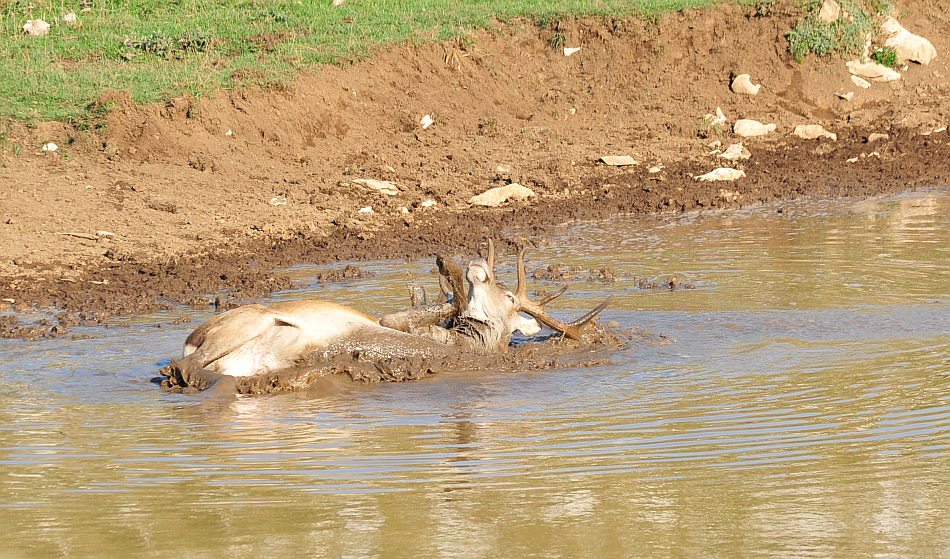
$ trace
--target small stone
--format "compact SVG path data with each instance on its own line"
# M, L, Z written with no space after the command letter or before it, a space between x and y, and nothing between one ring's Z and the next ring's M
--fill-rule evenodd
M632 157L628 155L614 156L601 156L598 160L609 166L625 166L636 165L637 161Z
M22 28L24 32L33 37L38 37L48 35L50 28L50 24L42 19L33 19L27 21Z
M436 201L432 199L425 199L419 204L423 208L428 208L433 207L437 205Z
M513 183L508 185L490 189L468 200L469 204L488 207L496 207L511 200L524 200L537 196L531 189L517 183Z
M819 11L818 16L820 20L826 23L831 23L837 20L840 14L840 7L835 0L824 0L824 1Z
M563 52L564 56L567 57L571 56L581 50L581 47L564 47Z
M288 204L288 200L285 196L279 195L271 198L268 203L273 206L282 206Z
M746 176L743 170L721 167L702 175L697 175L693 177L696 180L701 182L724 181L734 181Z
M871 84L866 80L860 77L853 75L851 77L852 81L855 85L864 89L867 89L871 87Z
M717 106L715 113L707 113L703 118L703 123L710 127L715 127L724 125L727 121L727 117L723 112L720 107Z
M850 91L849 92L843 93L836 93L837 97L838 97L843 100L849 102L853 100L854 96L854 92ZM856 76L852 76L853 79ZM859 79L861 78L856 78Z
M115 237L115 234L109 231L101 230L99 230L95 232L96 237L100 239L110 239Z
M886 82L898 80L902 77L897 71L872 61L864 62L856 60L847 62L846 66L851 74L858 76L867 80L878 82Z
M775 123L765 124L758 121L749 119L738 119L734 125L733 131L737 136L744 137L752 137L763 136L775 131L777 127Z
M368 207L363 207L358 210L358 213L363 214L373 214L375 213L372 207L370 206L366 206Z
M822 126L813 124L811 125L798 125L793 129L793 134L803 139L810 140L823 137L831 139L833 141L837 141L837 135L826 130Z
M422 117L420 121L420 125L424 130L428 128L433 124L434 124L434 120L431 115L427 114Z
M720 189L718 193L717 198L730 203L737 202L741 196L739 192L725 189Z
M721 153L717 156L726 160L735 161L741 159L748 159L751 157L751 153L740 143L736 143L729 146Z
M76 13L72 12L68 12L70 13L65 14L62 18L63 23L67 25L67 26L76 27L79 25L78 17Z
M403 207L399 208L400 213L405 214L409 214L410 212L409 208L407 207Z
M225 133L225 136L229 137L233 137L234 133L233 133L232 129L229 128Z
M512 169L510 165L504 165L504 164L496 167L496 173L500 175L508 175L510 174Z
M43 144L41 148L43 152L47 152L51 153L57 151L58 149L58 145L52 142L50 142Z
M872 143L876 141L889 139L889 134L883 133L871 133L867 139L867 143Z
M750 74L741 74L735 77L731 85L731 89L734 93L754 96L761 90L761 84L753 84L749 75Z
M369 189L389 196L396 196L400 191L397 185L392 182L373 179L353 179L352 182L358 185L363 186Z
M343 5L345 1L346 0L332 0L332 6L334 7L338 7Z
M664 167L663 165L654 165L656 166L651 166L648 170L649 174L654 174L658 173L662 171Z

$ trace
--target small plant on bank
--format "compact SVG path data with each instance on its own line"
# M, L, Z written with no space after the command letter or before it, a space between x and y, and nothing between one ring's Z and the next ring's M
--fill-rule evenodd
M898 58L896 50L890 47L878 47L871 53L870 57L873 61L890 68L896 67L898 63Z
M787 35L789 51L799 63L811 52L819 56L857 54L863 49L866 39L874 24L873 8L866 9L859 4L848 0L840 0L842 15L832 22L825 22L819 19L818 12L821 6L820 2L811 4L809 11ZM885 4L879 1L880 6Z
M723 123L716 121L711 115L707 115L698 119L697 124L696 136L701 139L718 138L722 137L726 134L726 129Z

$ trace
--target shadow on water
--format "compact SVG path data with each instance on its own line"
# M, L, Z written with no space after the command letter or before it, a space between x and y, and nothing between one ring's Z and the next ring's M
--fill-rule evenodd
M317 392L231 399L162 393L149 380L208 312L183 309L134 319L129 327L76 329L88 339L0 343L0 521L9 528L0 556L256 556L305 552L314 556L768 556L950 556L950 189L861 202L811 202L737 212L575 225L531 255L536 266L556 262L585 270L609 265L620 282L578 282L554 311L570 316L611 292L616 298L604 318L669 336L670 344L633 344L604 366L511 374L447 374L416 383L366 385L331 381ZM320 297L379 314L406 304L405 276L427 276L431 263L369 263L375 277L275 294L274 299ZM637 279L676 276L695 289L641 289ZM312 283L316 270L302 265L292 270L302 284ZM513 259L500 263L501 276L513 278Z

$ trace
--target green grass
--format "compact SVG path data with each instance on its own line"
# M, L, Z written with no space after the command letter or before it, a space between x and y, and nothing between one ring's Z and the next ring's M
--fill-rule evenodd
M341 7L332 7L330 0L114 0L56 1L0 0L0 116L24 120L59 120L88 121L91 104L105 89L127 90L136 102L153 102L188 94L199 97L239 85L271 85L291 81L301 72L320 64L345 62L363 57L376 45L411 40L444 40L517 18L525 18L540 25L575 16L637 16L649 18L663 12L710 4L713 0L431 0L349 0ZM22 25L30 18L42 18L53 25L49 36L33 39L22 32ZM81 27L70 27L60 22L62 15L71 11L78 12ZM92 10L79 13L84 3Z
M874 28L876 16L889 8L889 4L882 0L870 0L863 3L858 0L838 0L842 13L836 21L825 23L818 18L818 12L822 4L821 0L808 2L808 12L786 36L789 44L789 51L799 63L809 54L815 54L819 56L840 55L854 55L862 51L867 35Z
M890 68L895 68L898 64L898 58L896 50L894 48L886 47L879 47L872 51L870 57L873 61Z

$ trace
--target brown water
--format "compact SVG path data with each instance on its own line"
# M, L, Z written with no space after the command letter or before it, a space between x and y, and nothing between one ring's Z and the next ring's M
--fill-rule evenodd
M209 313L184 310L135 320L132 327L78 330L90 339L0 343L0 557L897 557L950 558L950 188L864 202L815 202L736 213L639 221L624 218L566 229L554 245L531 253L534 263L563 262L645 276L675 273L696 290L640 290L629 281L611 285L577 283L556 313L573 315L608 292L617 294L606 318L671 336L669 345L634 344L610 366L517 374L444 375L423 382L370 386L341 384L335 392L219 400L162 393L147 380L171 357L194 324L168 325L178 315L205 319ZM379 313L405 305L405 273L428 274L431 263L375 263L376 278L279 294L276 299L317 296ZM294 272L304 281L314 271L303 266Z

